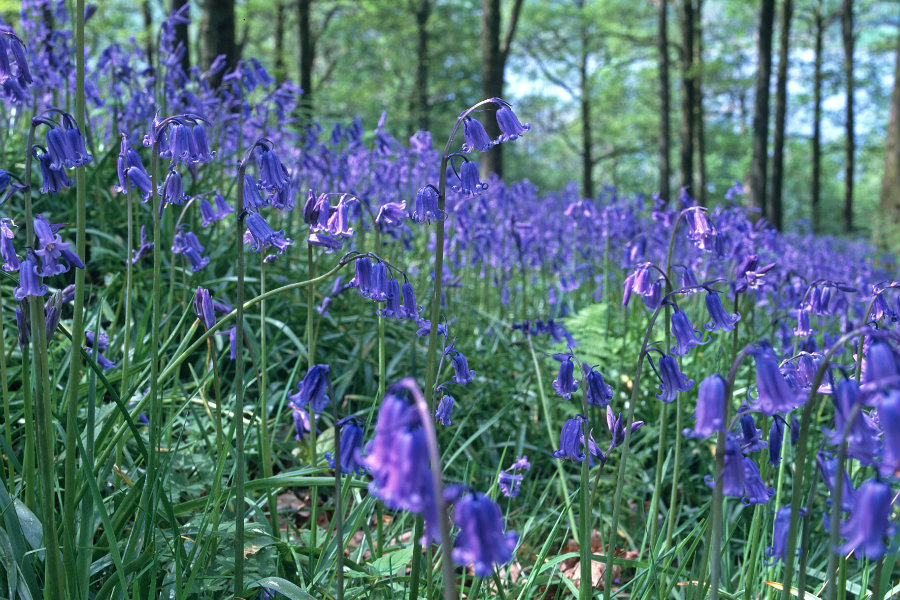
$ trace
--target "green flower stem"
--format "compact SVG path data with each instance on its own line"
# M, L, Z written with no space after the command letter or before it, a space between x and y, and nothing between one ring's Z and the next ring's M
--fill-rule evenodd
M244 489L245 477L243 415L244 411L244 397L243 335L244 285L244 244L243 239L245 214L243 199L243 183L248 156L239 164L237 192L234 210L236 217L237 281L235 319L236 332L235 337L235 406L234 410L235 436L235 471L234 482L235 516L234 571L233 591L236 597L244 597L244 530L245 496Z
M133 250L133 214L132 193L130 188L126 188L126 215L127 223L126 246L126 269L124 299L124 332L122 364L122 376L120 390L120 397L124 397L128 386L128 376L130 361L132 323L132 296L133 274L132 254Z
M782 596L782 600L790 600L795 556L797 549L798 522L803 480L807 465L807 443L813 408L813 403L826 370L835 352L839 349L848 341L859 335L872 334L873 330L867 327L862 327L854 330L840 337L824 355L812 383L807 401L803 408L795 462L796 468L792 490L791 514L785 558ZM838 511L840 506L833 506L833 511ZM862 360L861 354L857 359Z
M307 348L308 368L313 368L315 357L315 348L316 340L314 326L315 286L307 286ZM317 544L318 487L314 485L310 489L310 527L309 550L310 564L314 563ZM310 460L313 467L317 467L318 463L315 420L316 416L310 407L310 417L311 424L309 441L310 447ZM315 275L315 259L312 245L307 243L307 262L309 279L313 279Z
M264 477L269 478L273 473L271 445L270 443L267 395L268 385L266 316L266 303L264 299L259 305L260 309L260 382L259 391L260 395L258 411L259 417L259 427L258 431L260 447L260 461L262 465ZM266 493L271 525L272 525L272 535L277 539L281 538L276 495L270 487ZM265 255L260 253L260 291L263 295L266 290L265 267Z
M7 372L7 366L5 341L5 337L2 331L0 331L0 385L2 385L2 396L3 408L4 430L5 441L8 448L12 449L12 429L13 425L11 416ZM6 487L13 490L13 486L9 484L14 480L14 466L13 453L9 453L6 471ZM2 308L2 292L0 292L0 323L3 323Z
M591 436L590 425L588 419L587 384L583 382L582 407L585 417L582 423L582 430L585 456L581 463L580 498L581 502L580 511L581 531L579 543L581 575L580 596L581 600L588 600L592 595L593 586L592 573L592 544L591 535L593 518L590 499L591 493L589 482L590 454L587 441ZM598 469L598 476L602 468Z
M341 476L341 433L338 424L339 419L338 402L335 397L330 379L328 384L332 407L332 413L334 421L334 466L335 506L334 521L336 544L336 600L343 600L343 572L344 550L343 523L343 505L341 489Z
M35 466L36 433L35 429L33 388L30 379L39 377L35 369L27 345L22 349L23 363L22 367L25 426L25 443L23 463L25 488L25 499L26 505L35 512L37 508L35 497ZM34 248L34 243L31 178L32 168L32 148L34 141L35 125L32 119L30 126L27 140L24 175L26 222L26 245ZM30 319L30 303L26 303L22 308ZM35 100L35 115L37 110L37 101ZM32 365L29 373L28 364Z

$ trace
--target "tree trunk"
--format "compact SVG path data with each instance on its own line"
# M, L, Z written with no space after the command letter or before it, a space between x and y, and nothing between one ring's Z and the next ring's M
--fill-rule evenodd
M147 62L152 72L154 68L154 49L155 35L152 18L152 14L150 0L143 0L142 7L143 19L146 38L145 50L147 58Z
M515 0L503 39L500 38L502 17L500 0L482 0L481 56L482 60L482 92L484 98L503 97L505 68L510 48L515 32L523 0ZM496 173L499 177L503 177L503 145L499 144L482 155L482 166L485 175L491 172ZM488 134L495 138L500 132L493 119L488 119L485 124Z
M218 55L226 55L226 68L210 79L210 85L216 88L220 84L224 73L235 68L239 59L236 41L235 7L234 0L207 0L204 4L201 22L202 55L201 62L204 69L208 69Z
M579 73L580 103L582 127L582 196L593 200L594 196L593 171L594 166L591 106L591 89L588 69L589 57L588 45L589 41L588 31L582 14L580 21L580 52ZM583 10L585 4L581 0L578 4L579 9Z
M845 126L846 148L845 180L844 185L844 208L843 212L844 230L849 233L853 228L853 197L855 154L854 98L854 66L853 62L854 48L853 17L853 0L843 0L841 12L841 21L842 35L845 58L844 65L846 84L846 121Z
M780 34L779 59L777 74L775 118L775 127L773 145L772 179L771 202L767 211L774 226L781 231L783 227L783 180L785 127L787 104L787 80L788 74L790 22L792 17L792 0L784 0L780 17Z
M772 41L774 21L774 8L775 0L762 0L762 8L759 25L758 54L752 138L753 142L753 151L750 178L750 195L753 206L761 211L762 216L766 218L767 154L769 114L769 91L772 57Z
M175 24L175 36L176 48L180 43L183 47L184 51L181 61L181 66L185 74L189 72L191 64L190 57L189 25L185 23ZM188 3L188 0L171 0L170 7L171 13L177 12Z
M660 114L658 147L659 161L659 195L667 204L670 200L670 179L671 175L670 156L670 138L671 134L670 113L670 92L667 20L668 22L668 0L659 0L657 45L659 72L659 88Z
M822 89L823 43L825 26L823 12L822 0L817 0L815 16L815 45L813 94L814 98L813 118L812 157L811 206L811 216L812 228L815 233L820 230L821 183L821 143Z
M416 74L413 95L411 101L411 118L417 128L425 131L429 130L429 108L428 87L429 57L428 44L429 40L428 23L431 12L431 0L418 0L414 5L414 12L416 20Z
M299 49L299 64L300 76L299 83L303 93L300 103L300 109L304 119L308 121L312 121L313 103L312 73L315 55L315 44L311 33L310 18L312 0L297 0Z
M695 91L693 68L694 30L695 22L693 0L683 0L681 20L682 36L681 54L682 86L681 110L682 114L681 133L681 186L691 191L693 176L693 159Z
M900 36L898 36L897 55L894 76L894 82L887 133L884 173L880 192L879 203L882 217L877 222L884 224L876 231L880 244L885 245L898 243L898 225L900 225ZM893 245L893 250L897 251L897 246Z
M696 186L693 190L693 196L701 206L706 206L706 173L704 119L702 84L702 75L703 71L702 60L703 43L702 38L702 0L696 0L697 4L694 10L695 23L693 36L694 40L693 63L692 71L694 79L694 126L695 144L697 156L697 174Z
M276 82L279 85L283 83L286 77L284 55L284 41L286 10L284 2L279 1L276 6L276 18L274 36L275 51L274 62L274 74Z

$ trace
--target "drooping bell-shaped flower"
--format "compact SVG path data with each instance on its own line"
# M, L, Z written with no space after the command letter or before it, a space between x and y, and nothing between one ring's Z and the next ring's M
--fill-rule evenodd
M607 423L611 436L611 442L607 454L624 443L626 435L625 422L621 413L615 414L611 407L607 405L606 409ZM635 432L643 426L644 421L634 421L631 426L631 433Z
M54 194L73 185L73 181L68 176L64 169L59 169L51 167L51 159L49 153L45 152L36 153L39 163L42 179L41 193L47 193Z
M454 375L452 379L456 384L465 385L472 381L476 375L476 370L470 370L465 356L460 352L455 352L452 358L452 364L454 371Z
M163 186L159 191L165 204L172 204L181 205L190 198L184 192L182 177L179 172L173 169L168 172Z
M669 349L674 356L682 356L688 354L693 347L707 343L703 341L703 333L694 328L692 323L684 312L676 308L671 317L671 324L672 332L675 338L676 344Z
M779 509L774 520L774 528L773 532L772 545L766 548L765 557L770 560L764 561L766 565L771 566L775 565L779 560L782 561L786 558L789 529L792 507L788 505ZM806 510L801 508L801 514L805 515ZM798 546L797 553L801 550Z
M705 327L707 331L720 330L724 332L729 332L733 330L735 325L741 318L740 314L736 313L728 313L724 308L718 293L714 291L708 291L705 297L705 302L709 315L712 320L706 323Z
M473 151L485 152L491 148L494 144L488 135L482 123L478 120L470 117L466 117L463 123L463 127L465 142L462 147L464 153L469 153Z
M413 287L407 279L402 286L402 294L403 304L401 308L401 318L416 320L419 318L419 313L421 309L416 303L415 295Z
M349 284L353 287L356 287L362 297L367 298L370 296L372 283L372 263L368 256L363 256L355 261L354 265L355 271L355 275Z
M752 352L755 358L757 377L757 399L750 405L750 409L771 416L777 413L785 413L799 406L803 399L792 390L779 368L777 360L773 352L768 347L762 347Z
M275 231L271 228L262 216L254 212L248 212L246 216L246 221L247 229L244 235L244 243L249 243L251 251L260 252L265 248L270 247L274 247L278 254L282 254L287 247L293 244L293 240L284 236L284 230Z
M355 418L348 417L338 421L336 426L340 431L340 465L342 473L362 475L366 472L366 468L362 461L361 452L363 441L363 428ZM335 468L334 455L326 452L324 456L330 467Z
M499 98L493 98L494 103L498 106L495 116L501 133L496 142L505 142L514 140L524 133L530 130L530 123L522 124L513 111L509 103Z
M501 470L498 474L498 487L503 496L509 498L513 498L518 496L524 476L520 474L511 473L506 470Z
M724 425L725 389L726 385L725 380L717 373L708 376L700 383L696 408L694 416L695 422L693 430L685 429L683 433L686 437L695 438L704 438L716 432L724 431Z
M390 278L387 283L388 292L385 307L379 310L378 314L385 318L402 319L401 310L401 293L399 284L396 278Z
M459 530L452 553L452 558L457 564L464 565L473 564L475 575L479 577L489 577L494 571L494 567L508 563L512 558L519 537L515 531L504 532L504 524L500 508L493 500L481 493L472 492L463 494L455 503L453 514L453 522Z
M745 488L742 503L745 505L764 504L768 502L775 493L775 489L767 487L762 480L758 468L753 460L745 456L743 459L745 474Z
M459 178L459 185L452 186L454 190L463 194L465 197L470 198L479 194L488 188L488 184L481 181L479 171L478 164L472 161L465 160L460 167Z
M263 147L258 157L259 171L259 185L270 193L282 189L290 183L290 177L286 169L273 149Z
M574 363L570 357L567 358L561 362L557 379L553 383L553 387L559 396L567 399L571 399L571 394L578 390L579 382L574 377Z
M98 334L92 330L85 330L85 338L89 347L92 348L97 348L99 351L104 352L109 349L109 339L108 334L102 331Z
M793 331L793 336L806 337L814 334L818 331L811 328L808 310L802 308L797 310L798 325Z
M50 276L67 272L71 266L84 269L84 264L75 252L70 249L70 243L64 242L56 232L61 227L52 225L40 214L35 216L33 223L35 237L41 247L34 252L41 260L41 267L37 272L42 276ZM62 258L65 264L59 263Z
M900 476L900 391L894 389L882 393L877 401L877 409L878 421L883 433L883 448L881 454L881 459L877 466L880 474L885 477L895 477Z
M777 416L774 416L770 428L768 443L769 451L769 465L777 467L781 462L781 452L783 444L784 430L785 425L783 420Z
M251 175L245 173L243 183L243 206L245 210L255 209L254 210L267 206L267 202L260 193L257 183Z
M837 383L833 396L834 410L834 430L825 430L826 437L831 444L840 445L844 440L848 445L848 456L858 459L865 465L872 464L879 450L878 429L872 421L870 416L862 411L862 397L859 387L854 379L845 379ZM892 415L895 419L900 419L900 411ZM844 436L849 423L849 429L845 440ZM890 418L886 421L890 425ZM879 411L879 422L881 415Z
M215 313L209 290L205 288L198 286L195 293L193 304L194 312L197 317L205 326L207 330L214 326L216 322Z
M8 218L2 218L0 221L0 257L3 260L2 269L8 272L13 272L19 269L20 263L13 243L14 235L12 228L14 224L12 220Z
M722 479L722 491L724 496L739 498L743 497L746 484L746 473L743 458L739 444L735 440L727 439L725 445L725 450L723 467L721 475ZM715 482L711 476L707 476L706 481L707 485L711 487L715 487Z
M746 453L757 452L767 447L767 442L761 439L762 430L756 427L754 419L749 413L745 413L740 418L741 435L736 440L740 445L742 452Z
M613 391L611 386L605 383L603 376L596 368L591 368L588 372L585 378L585 386L586 399L589 405L604 407L608 406L613 396Z
M566 421L561 430L560 435L559 450L553 452L554 458L569 459L579 463L586 458L585 447L585 438L583 429L583 425L587 420L581 415L578 415ZM603 460L605 460L601 452L590 436L589 438L586 452Z
M858 559L865 558L877 562L887 551L886 538L891 538L897 529L890 521L894 493L889 484L876 480L868 480L863 483L857 491L855 505L848 520L842 522L840 534L847 540L836 551L841 554L854 553Z
M837 470L838 462L837 458L830 453L820 450L817 454L817 462L819 471L831 497L834 497L838 477ZM841 479L841 510L848 513L853 507L855 503L856 490L853 486L845 467L843 471Z
M42 297L47 293L48 289L46 285L41 284L38 274L38 270L35 263L36 259L32 252L26 253L26 259L21 262L19 270L19 285L13 291L14 298L19 301L23 300L28 296Z
M289 396L290 400L295 404L301 407L306 407L308 404L315 413L321 412L327 407L329 402L328 391L330 383L330 367L325 364L317 364L310 367L306 375L302 381L297 384L298 392Z
M896 387L900 376L900 368L895 354L890 345L882 341L874 341L868 348L863 365L864 380L867 390L883 386L891 386Z
M377 302L386 302L389 293L388 282L390 278L388 268L382 261L377 261L372 268L372 274L370 292L369 297Z
M660 384L659 388L660 392L655 397L664 402L670 402L674 400L679 391L688 391L694 384L694 380L686 377L680 370L676 359L669 355L662 355L659 360L659 368Z
M376 217L375 221L377 225L388 226L396 226L402 224L404 219L409 218L405 202L398 203L396 202L387 202L381 206Z
M431 185L420 188L417 192L415 205L415 209L411 215L412 220L417 223L430 223L432 219L442 220L446 218L446 213L438 209L438 193Z
M453 397L446 394L442 395L442 396L438 406L435 412L435 419L443 425L446 426L450 426L452 422L450 418L455 401Z

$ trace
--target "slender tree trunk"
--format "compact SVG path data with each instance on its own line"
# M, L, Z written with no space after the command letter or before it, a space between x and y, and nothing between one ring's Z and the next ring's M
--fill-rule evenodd
M416 20L416 73L411 111L412 119L418 129L429 131L429 113L428 82L429 65L430 61L428 45L429 41L428 23L431 12L431 0L417 0L414 5L414 12Z
M671 134L670 111L670 90L668 44L668 0L659 0L657 44L659 72L659 92L660 112L658 150L659 174L659 189L660 197L667 203L671 200L670 189L671 168L670 163L670 140Z
M900 36L898 36L897 55L894 76L894 80L887 134L884 172L881 187L879 201L882 217L877 222L881 224L876 231L880 243L885 246L892 247L896 252L900 220Z
M783 230L783 176L785 133L787 102L787 83L789 63L789 46L790 24L792 16L792 0L783 0L782 8L780 16L780 34L779 61L777 73L775 117L775 127L773 145L772 179L771 200L768 212L771 221L778 230Z
M189 24L184 23L175 25L175 35L176 45L181 44L185 50L181 60L181 67L186 74L189 72L191 64L190 55L189 28ZM170 11L173 13L181 9L184 5L188 4L188 0L171 0L170 7Z
M587 28L583 16L580 20L580 51L579 74L580 104L582 127L582 197L593 199L595 193L593 179L593 170L594 166L591 103L592 94L588 66L590 54L588 50L589 37ZM579 9L583 11L584 5L583 0L579 0L578 5Z
M761 211L763 217L767 217L766 210L767 159L769 113L769 91L772 57L772 44L775 0L762 0L758 36L758 59L752 136L753 140L753 150L750 179L750 195L753 206Z
M845 180L844 185L844 208L843 212L844 230L849 233L853 228L853 196L855 161L854 91L854 66L853 62L854 48L853 15L853 0L843 0L841 12L841 23L843 44L845 57L844 66L846 85L846 121L845 126L846 148Z
M239 59L236 37L235 8L234 0L208 0L204 4L200 27L200 34L202 41L202 49L201 64L204 69L208 69L217 56L225 54L226 58L226 67L210 80L211 86L216 87L221 83L223 73L232 70L236 67Z
M694 97L695 102L694 109L694 124L695 144L697 156L697 176L696 185L692 194L700 205L706 206L706 173L704 119L702 84L703 65L702 14L702 0L696 0L697 3L694 12L695 23L694 32L693 71L695 92Z
M300 103L300 109L304 119L311 121L313 110L313 96L312 73L315 55L315 44L311 33L310 18L312 0L297 0L298 21L300 86L303 94Z
M284 48L285 21L286 15L286 8L284 2L279 1L276 6L276 18L274 36L275 52L274 61L274 71L275 79L278 85L284 82L286 75L285 71Z
M682 86L681 110L682 114L681 133L681 186L691 191L693 176L693 154L695 106L695 86L693 70L694 28L695 22L693 0L683 0L681 20L682 36L681 54Z
M818 0L815 13L815 45L813 93L814 97L812 151L811 212L811 218L813 231L819 231L820 227L821 185L821 118L823 66L823 45L825 25L823 11L822 0Z
M500 0L482 0L481 54L482 58L482 90L484 98L503 97L505 68L510 48L517 26L523 0L515 0L510 13L510 17L502 40L501 39L501 28L502 16ZM482 167L485 174L495 172L499 177L503 177L503 146L501 143L482 155ZM500 134L493 119L487 119L486 125L487 131L493 138Z
M145 50L147 58L147 62L151 69L153 69L154 61L153 56L154 52L155 34L152 17L152 14L150 0L143 0L142 5L142 11L146 41Z

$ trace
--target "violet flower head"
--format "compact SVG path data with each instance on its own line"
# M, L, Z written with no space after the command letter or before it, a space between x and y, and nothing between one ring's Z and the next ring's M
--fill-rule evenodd
M488 184L481 181L478 166L475 162L466 160L461 165L458 177L459 179L459 185L453 186L454 191L462 193L466 198L470 198L479 194L488 188Z
M408 280L405 280L402 289L402 296L403 304L400 313L402 318L416 320L419 318L419 312L421 311L421 307L416 304L416 300L414 290L412 286Z
M610 406L606 406L607 423L612 439L607 454L624 443L626 435L625 422L621 413L615 414ZM643 426L644 421L635 421L631 426L631 433L635 432Z
M329 234L320 231L316 231L309 234L307 238L308 245L320 247L325 249L326 253L336 252L342 248L343 242L338 238L336 238ZM286 245L294 243L289 238L285 238L290 243Z
M292 418L295 429L295 438L298 442L303 441L311 430L312 425L308 411L301 407L291 402L287 405L292 408Z
M20 302L20 306L15 309L17 333L17 339L20 349L24 349L30 342L30 327L25 315L23 308L28 309L27 302Z
M900 373L896 356L890 345L881 341L875 341L868 348L863 365L864 382L867 388L875 388L883 386L896 386Z
M325 364L317 364L310 367L306 375L302 381L297 384L298 392L289 396L291 402L300 407L306 407L308 404L315 413L321 412L327 407L329 402L328 391L330 383L330 367Z
M707 251L713 251L720 255L722 254L722 240L717 230L713 225L705 209L698 207L692 207L684 210L684 216L688 226L688 230L687 235L697 248Z
M494 144L488 135L482 123L478 120L470 117L466 117L463 123L463 129L465 141L462 147L463 152L468 153L473 151L484 152L490 149Z
M659 358L658 372L660 379L659 393L655 397L664 402L670 402L675 399L679 391L688 391L694 384L694 380L686 377L680 370L676 359L669 355L664 355Z
M62 128L51 126L47 131L46 138L47 150L51 160L51 168L57 170L80 167L92 162L92 157L86 150L82 136L73 117L66 113L62 113Z
M559 396L567 399L571 399L571 394L578 390L579 385L579 381L574 378L574 363L570 357L567 358L561 362L557 378L553 383L553 387Z
M723 495L728 497L741 498L744 494L746 483L745 467L739 444L735 441L730 439L726 439L723 469L721 473ZM706 476L706 482L709 487L715 487L715 482L712 476Z
M455 503L453 514L453 521L460 531L455 541L452 556L453 561L461 565L473 564L476 577L487 577L493 573L494 566L508 563L512 558L519 537L515 531L504 532L504 524L500 508L493 500L481 493L472 492L463 494Z
M500 470L498 477L498 487L503 496L510 498L517 497L520 491L524 476L520 474L511 473L506 470Z
M443 425L446 426L450 426L451 422L450 417L455 401L453 397L445 394L443 395L435 412L435 419Z
M900 477L900 391L894 389L881 394L877 403L877 410L878 420L883 432L883 448L881 454L881 460L877 464L878 472L885 477ZM865 415L861 415L856 418L861 421Z
M553 457L560 459L570 459L576 462L581 462L586 458L583 425L586 421L585 416L578 415L566 421L561 430L560 435L559 450L553 452ZM590 456L589 460L593 465L593 458L597 457L604 463L605 458L589 433L587 452Z
M808 310L801 308L797 310L798 325L793 331L793 336L804 337L813 335L818 331L811 328L809 314Z
M695 422L693 430L685 429L683 433L685 437L696 438L705 438L716 432L724 432L724 414L726 382L717 372L703 379L700 384L694 418Z
M61 319L62 314L63 296L62 291L58 290L51 295L51 296L45 303L44 307L45 327L46 338L50 340L57 329ZM106 344L108 348L108 338L106 338ZM105 338L107 334L100 334ZM92 338L88 338L90 342Z
M862 395L859 387L854 379L845 379L837 383L832 397L834 405L834 430L824 430L826 438L832 444L840 445L844 440L844 434L850 419L852 418L846 440L848 447L848 456L859 460L864 465L874 464L877 453L882 455L882 460L887 459L888 463L892 462L892 449L889 440L894 432L900 433L895 423L900 423L900 407L897 403L900 393L894 390L880 397L878 416L884 430L884 453L879 453L879 431L869 415L862 411ZM896 437L895 443L900 445L900 437ZM893 460L900 459L900 455L894 455ZM894 450L900 450L899 446Z
M8 272L18 271L20 264L13 242L14 236L12 229L14 225L13 221L7 217L0 219L0 257L3 260L2 269Z
M139 260L152 250L154 246L153 242L147 242L147 238L145 226L142 225L140 231L140 248L132 250L133 255L131 259L132 264L136 264Z
M85 337L89 348L96 348L101 352L105 352L109 347L109 338L107 333L101 331L98 336L93 330L85 330Z
M367 298L370 296L372 283L372 262L368 256L363 256L355 261L354 265L355 271L355 275L350 284L351 287L356 287L362 297Z
M750 405L750 409L771 416L777 413L785 413L799 406L802 402L802 398L793 391L785 378L780 371L776 357L770 348L763 346L752 352L755 358L757 374L757 399Z
M816 458L820 474L828 490L831 497L834 497L838 475L837 470L838 462L837 458L824 451L819 451ZM843 471L841 479L841 508L842 512L848 512L852 510L855 504L855 500L856 490L853 486L845 467Z
M41 284L36 264L34 254L29 251L26 255L26 259L21 262L19 270L19 285L14 289L13 294L15 299L20 301L30 296L42 297L47 293L48 289L46 285Z
M402 224L404 219L409 218L405 202L387 202L381 206L375 219L376 225L387 226L396 226Z
M268 205L267 201L263 197L260 193L257 183L250 174L245 173L243 183L243 206L244 210L256 209L257 210Z
M597 369L592 367L588 372L585 378L585 391L587 404L602 407L608 406L613 396L613 391L611 386L605 383L603 376Z
M842 522L840 534L847 540L836 551L841 554L854 553L858 559L867 558L871 561L879 560L888 550L884 540L894 535L896 528L890 521L893 493L889 484L876 480L868 480L863 483L857 491L855 505L848 520Z
M259 174L259 185L264 189L271 193L284 188L290 183L290 177L285 167L279 159L274 150L263 146L258 156Z
M770 428L768 441L769 453L769 465L777 467L781 462L781 452L783 444L784 431L785 425L784 421L777 416L774 416Z
M215 313L209 290L198 286L196 290L193 302L193 306L195 314L200 321L204 324L207 330L214 326L216 322Z
M254 252L261 252L268 247L274 247L278 254L282 254L288 246L293 244L293 240L284 236L284 230L275 231L271 228L262 216L254 212L248 212L246 216L246 221L247 229L244 235L244 243L250 245L250 250Z
M171 204L182 205L186 201L190 199L184 192L182 177L178 171L173 169L168 172L162 187L158 193L162 196L163 204Z
M761 439L762 430L756 427L753 417L748 413L744 413L740 418L741 435L736 440L740 445L742 452L746 453L757 452L767 447L767 441Z
M451 359L454 371L454 375L452 381L461 385L465 385L471 382L476 375L476 370L470 370L465 356L460 352L455 352Z
M50 224L43 215L35 215L33 223L35 236L41 248L34 252L40 258L42 265L38 272L42 276L50 276L67 272L71 266L84 269L84 264L74 251L70 250L70 243L62 241L61 237L56 232L62 226ZM65 264L60 264L60 259L63 259Z
M401 295L399 283L396 278L390 278L387 282L387 291L386 306L378 311L379 315L385 318L394 318L402 321L401 304Z
M753 460L745 456L743 459L745 474L745 488L742 503L745 505L764 504L768 502L775 493L775 488L766 487L761 478L758 468Z
M4 95L14 102L21 102L20 97L24 95L25 88L33 82L25 54L25 44L13 31L10 27L0 25L0 83L3 83ZM15 91L20 93L12 94L13 90L7 90L6 82L13 82ZM10 53L12 57L12 63L9 59Z
M495 116L501 133L496 142L505 142L514 140L524 133L530 130L530 123L522 124L513 111L509 103L499 98L492 98L493 102L498 106Z
M446 217L446 213L438 208L438 193L431 185L420 188L417 192L414 210L409 217L416 223L429 223L433 220L444 220Z
M789 529L792 507L788 505L779 509L776 514L774 521L773 541L772 545L767 548L765 554L766 558L771 560L764 561L767 566L772 566L786 558ZM801 514L805 516L806 510L801 508ZM796 554L800 552L799 546Z
M57 193L61 190L71 187L74 183L68 176L64 169L56 169L51 166L51 159L48 152L37 153L36 148L34 153L39 162L42 179L41 193L48 193L53 194Z
M199 242L195 234L189 231L181 230L175 233L171 250L174 254L182 254L189 260L192 270L196 272L204 268L211 260L207 257L203 257L202 254L204 248Z
M736 313L729 313L725 310L718 293L714 291L708 291L705 297L705 302L709 315L712 320L706 323L705 327L707 331L720 330L724 332L729 332L733 330L735 325L741 318L740 314Z
M651 263L640 263L626 278L624 284L624 291L622 305L626 307L631 296L634 292L643 297L648 296L654 293L653 286L657 279L652 269Z
M676 344L670 348L671 353L676 356L682 356L688 354L693 347L707 343L703 341L703 334L699 330L694 329L693 325L685 313L676 307L671 317L671 322L672 332L675 338Z
M337 427L340 431L340 462L341 472L345 474L354 473L358 475L365 474L366 468L362 460L361 453L363 442L363 428L355 418L348 417L338 421ZM334 456L330 453L325 453L325 458L331 468L335 468Z

